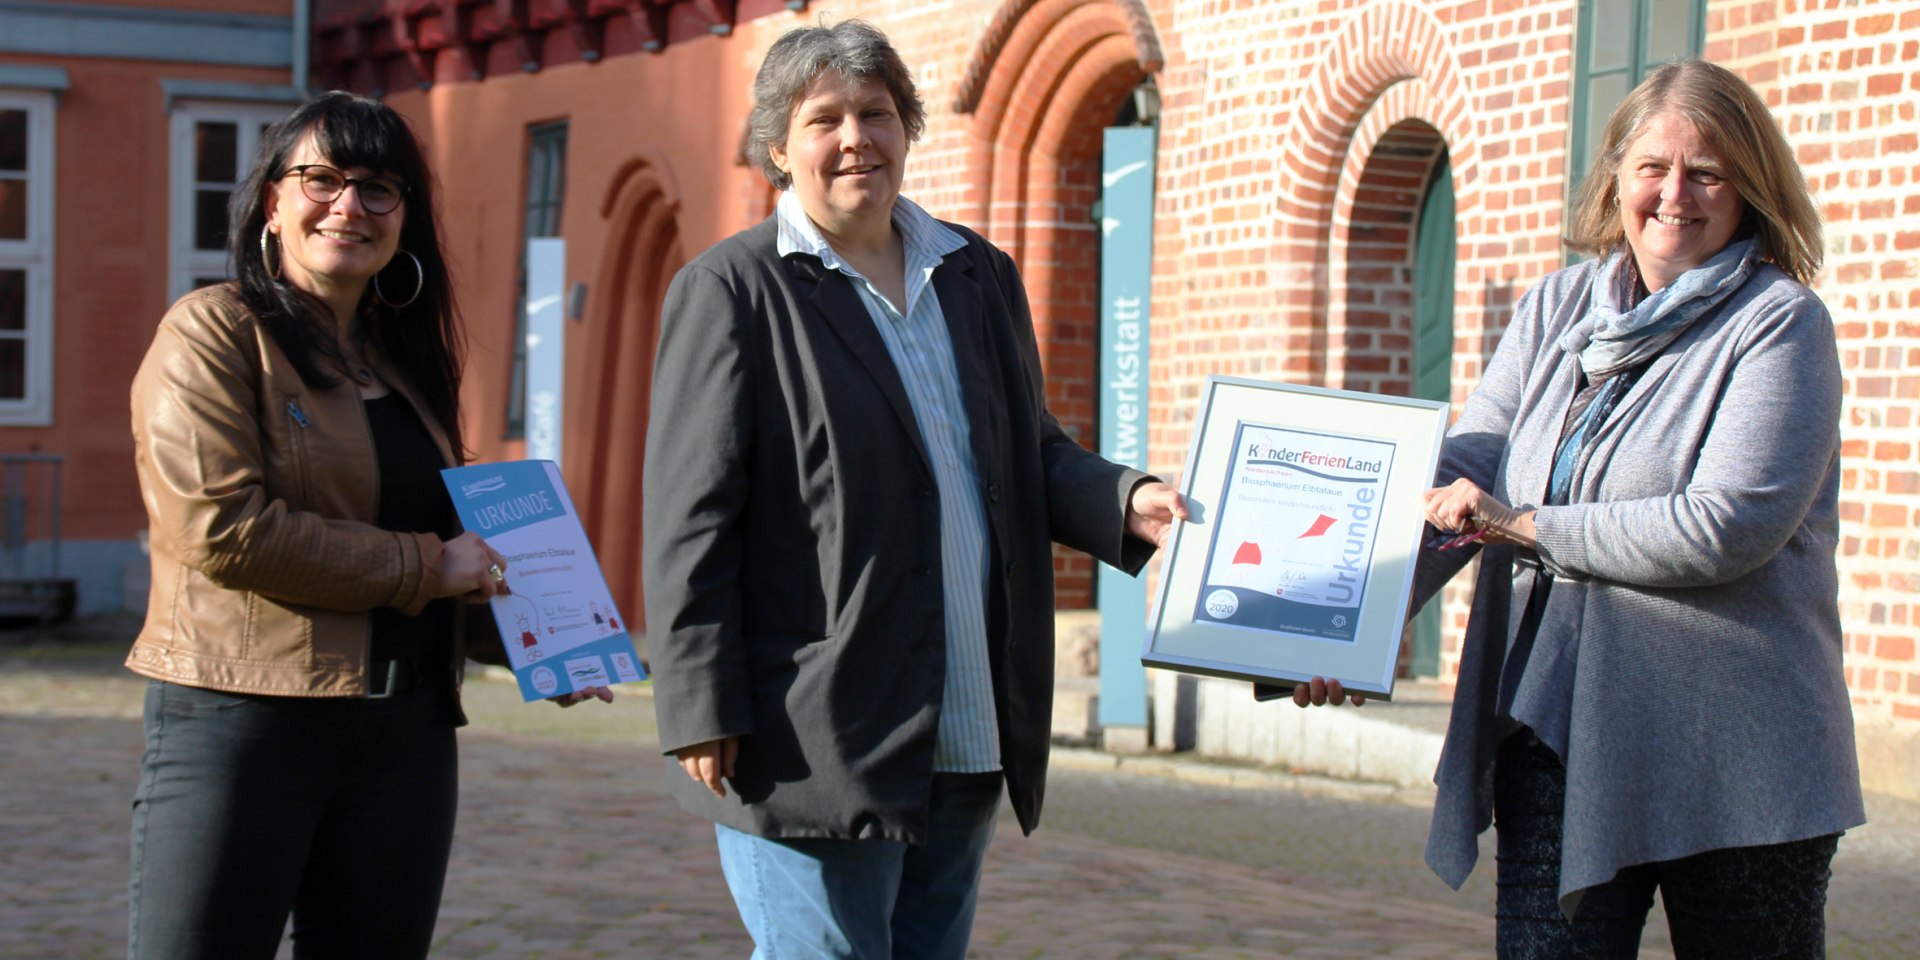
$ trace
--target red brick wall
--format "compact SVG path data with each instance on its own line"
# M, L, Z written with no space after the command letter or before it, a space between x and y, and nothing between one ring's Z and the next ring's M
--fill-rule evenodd
M1920 131L1920 8L1911 3L1871 2L1845 6L1770 0L1763 2L1716 2L1709 8L1709 57L1734 68L1762 92L1789 137L1827 224L1827 261L1815 286L1834 315L1847 382L1843 429L1841 596L1848 678L1863 720L1920 721L1920 665L1915 662L1916 635L1920 635L1920 458L1916 456L1915 414L1920 388Z
M1015 255L1027 276L1051 381L1049 398L1066 423L1092 438L1093 233L1087 219L1096 136L1121 94L1149 69L1162 92L1152 313L1151 466L1177 479L1200 386L1211 372L1389 391L1405 390L1413 212L1432 157L1444 144L1457 201L1455 402L1474 387L1521 293L1559 265L1576 0L1413 2L1406 0L1015 0L936 6L905 0L832 3L832 16L861 16L887 29L919 75L930 123L911 160L905 192L939 215L974 225ZM1707 55L1741 70L1773 103L1829 221L1829 262L1817 285L1839 324L1847 376L1845 515L1841 560L1848 671L1862 717L1920 731L1920 676L1912 661L1920 622L1920 478L1913 423L1920 386L1920 228L1920 148L1914 114L1920 63L1920 11L1908 3L1815 4L1808 0L1712 0ZM486 80L523 93L447 96L434 123L451 131L442 158L465 162L539 114L591 118L598 151L656 150L664 166L701 184L677 194L686 253L763 215L753 172L730 164L745 108L743 85L771 40L828 5L802 15L775 13L739 24L732 38L686 41L636 66L617 56L566 81L508 77ZM1456 672L1467 577L1449 591L1446 675ZM467 304L495 324L509 317L504 282L485 281ZM571 209L611 176L602 161L574 163ZM508 214L485 206L460 213L464 226L510 237ZM691 107L683 97L626 103L688 82L720 92ZM474 251L487 277L504 271L501 251ZM1079 570L1063 565L1063 599L1077 603ZM605 238L592 226L569 236L591 251Z

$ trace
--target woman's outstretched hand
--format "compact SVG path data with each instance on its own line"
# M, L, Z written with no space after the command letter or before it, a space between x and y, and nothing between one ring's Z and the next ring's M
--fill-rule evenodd
M1136 484L1130 496L1126 519L1127 532L1162 549L1168 546L1175 519L1185 520L1190 517L1185 500L1174 487L1159 481L1149 481Z
M1314 677L1310 681L1297 684L1293 687L1292 698L1297 707L1333 705L1338 706L1350 699L1354 707L1363 706L1366 701L1365 695L1358 693L1348 694L1337 679L1331 680L1320 677Z
M1458 532L1467 542L1475 541L1491 544L1511 544L1531 549L1536 547L1534 510L1517 510L1487 493L1469 479L1461 478L1446 486L1429 490L1423 495L1425 519L1437 530Z
M602 686L593 686L584 688L559 696L546 698L551 702L562 708L567 708L590 699L598 699L604 702L611 703L614 698L610 688Z

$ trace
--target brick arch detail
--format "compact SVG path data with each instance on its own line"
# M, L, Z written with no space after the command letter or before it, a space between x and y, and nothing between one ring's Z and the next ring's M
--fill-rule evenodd
M1399 395L1410 393L1414 239L1420 210L1435 160L1444 152L1449 155L1456 196L1461 192L1450 146L1432 121L1437 106L1425 81L1417 78L1391 84L1361 117L1339 173L1330 224L1329 289L1342 291L1342 296L1331 298L1327 315L1326 383L1347 389Z
M685 261L678 222L680 210L679 191L671 166L656 157L629 159L612 176L599 208L608 236L595 271L584 333L568 357L570 381L580 385L568 395L569 420L566 433L568 482L616 604L625 612L636 637L644 627L640 561L640 491L644 447L631 441L644 434L648 418L653 355L658 342L662 304L667 284Z
M1397 84L1421 81L1404 95L1420 97L1419 117L1441 134L1450 150L1459 214L1477 206L1478 149L1471 123L1471 97L1456 53L1444 27L1429 11L1401 0L1370 4L1355 14L1327 44L1327 58L1302 90L1283 140L1276 196L1276 262L1295 266L1275 273L1276 298L1287 306L1281 318L1285 329L1312 335L1291 341L1305 344L1305 355L1288 357L1287 368L1325 383L1332 252L1337 198L1362 122L1378 101Z
M1008 0L996 12L983 34L961 80L953 105L954 113L972 114L982 101L1000 58L1012 47L1014 60L1024 56L1014 42L1016 33L1025 21L1028 27L1040 21L1043 33L1049 18L1058 18L1062 4L1050 4L1042 0ZM1109 4L1118 9L1132 38L1137 61L1142 73L1148 75L1158 72L1165 62L1158 31L1144 0L1078 0L1072 6L1088 3ZM1029 14L1034 14L1033 21L1028 21Z
M992 28L976 63L986 64L974 101L966 167L980 173L961 214L1016 260L1025 281L1047 380L1047 402L1062 424L1088 446L1095 442L1099 232L1091 213L1098 196L1102 132L1129 91L1147 77L1130 4L1105 0L1012 0L999 11L1004 35L996 40ZM1091 600L1092 562L1083 556L1055 550L1057 597L1061 607L1086 606Z
M1093 106L1086 89L1099 78L1124 77L1127 90L1148 76L1121 5L1107 0L1012 0L1003 11L1019 6L1024 10L992 61L971 110L973 116L966 168L988 172L986 192L972 191L970 220L984 227L990 238L1020 260L1028 183L1045 186L1026 174L1030 152L1058 150L1059 142L1041 140L1043 122L1051 120L1053 133L1075 118L1074 110ZM1104 117L1094 127L1104 127Z

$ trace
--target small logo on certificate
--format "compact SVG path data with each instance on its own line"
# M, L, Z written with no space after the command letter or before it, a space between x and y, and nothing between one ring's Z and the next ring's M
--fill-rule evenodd
M535 690L543 695L549 695L555 692L558 686L558 679L552 670L544 666L534 668L530 676L531 683Z
M572 689L577 690L591 686L607 686L611 684L603 660L597 656L566 660L565 664Z
M1233 591L1225 589L1217 589L1208 594L1205 603L1206 612L1215 619L1229 619L1238 611L1239 603L1238 597Z
M610 655L615 671L621 682L638 682L642 678L635 666L633 658L625 652L615 652Z

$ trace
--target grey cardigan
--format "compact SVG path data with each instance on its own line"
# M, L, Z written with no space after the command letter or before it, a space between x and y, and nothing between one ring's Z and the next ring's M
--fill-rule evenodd
M1439 789L1426 856L1430 867L1457 889L1476 863L1476 838L1492 821L1492 762L1507 725L1492 716L1501 673L1539 567L1556 578L1512 712L1567 762L1560 898L1570 914L1584 889L1609 881L1621 868L1728 847L1776 843L1834 833L1864 822L1837 606L1836 544L1841 378L1831 318L1815 294L1769 264L1654 359L1594 439L1576 471L1569 505L1538 508L1538 553L1494 546L1482 553L1449 730L1436 779ZM1544 502L1553 451L1577 381L1578 359L1555 341L1581 314L1595 261L1552 274L1523 297L1487 371L1445 443L1437 485L1466 476L1504 502L1530 508ZM1415 604L1424 603L1467 562L1466 551L1427 551L1419 563Z

